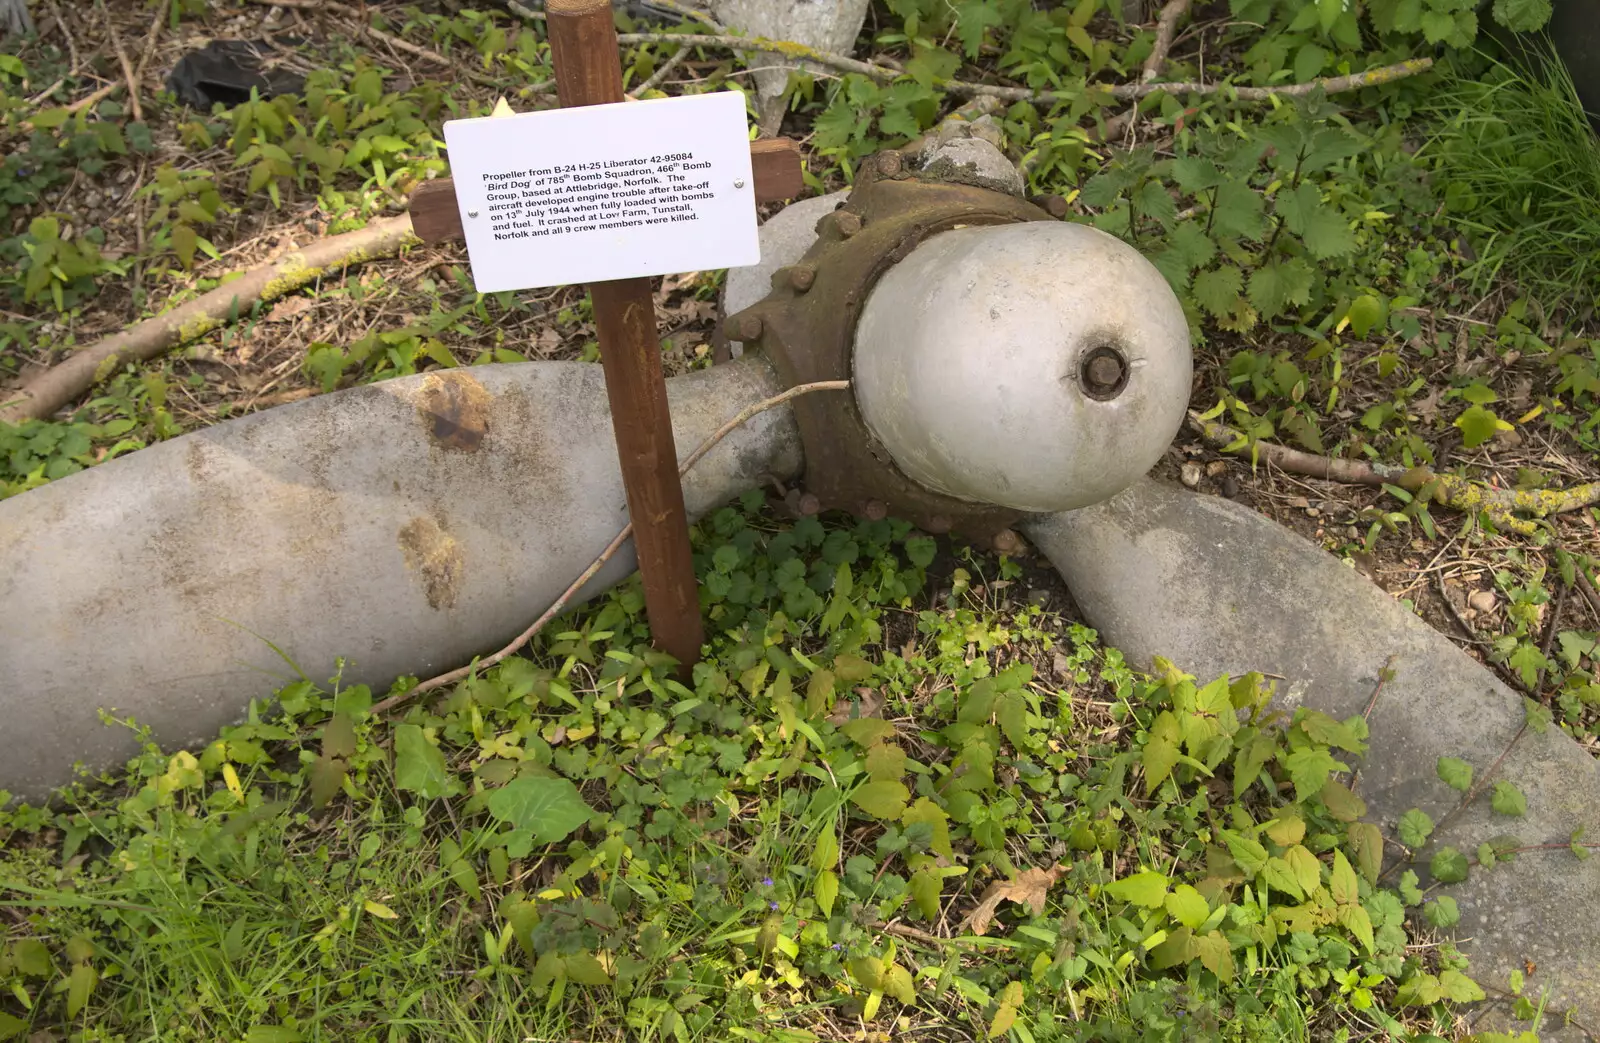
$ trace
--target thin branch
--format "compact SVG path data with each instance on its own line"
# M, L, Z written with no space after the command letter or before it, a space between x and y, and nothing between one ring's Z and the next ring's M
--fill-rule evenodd
M329 271L393 255L415 240L409 215L375 220L359 230L324 239L302 250L293 251L173 309L108 336L31 379L9 399L0 399L0 423L18 424L28 418L46 418L113 373L125 362L153 358L173 347L196 339L248 312L255 303L272 301L317 280Z
M1190 0L1169 0L1158 16L1155 39L1152 50L1143 65L1140 82L1147 83L1155 79L1162 73L1174 40L1177 20L1189 9Z
M457 682L480 670L494 665L514 654L530 641L543 627L564 611L572 599L617 552L633 532L633 524L630 520L600 554L538 618L508 644L497 652L459 668L429 679L406 691L382 700L371 708L373 715L384 713L420 694ZM818 391L845 390L851 386L848 380L814 382L797 386L744 408L705 439L684 459L679 468L680 478L732 431L761 413L786 403L799 396Z
M630 98L637 99L658 86L680 65L693 48L686 45L681 47L648 78L636 88L628 94Z
M1299 451L1276 443L1252 441L1237 429L1190 413L1189 424L1205 441L1221 451L1266 461L1284 471L1340 482L1376 486L1392 484L1451 509L1468 514L1483 513L1498 526L1521 535L1531 535L1539 529L1538 522L1518 516L1527 513L1539 519L1600 503L1600 482L1589 482L1563 489L1501 489L1457 475L1434 472L1426 466L1408 469L1381 463L1339 459Z
M125 79L129 94L130 109L133 119L137 122L143 122L143 115L139 89L139 78L130 59L114 20L110 17L109 12L103 12L112 45Z
M710 34L655 32L618 34L618 42L623 45L646 43L673 43L694 47L718 47L741 52L773 53L863 75L885 82L891 81L903 74L897 70L841 55L821 51L799 43L768 39L763 37Z

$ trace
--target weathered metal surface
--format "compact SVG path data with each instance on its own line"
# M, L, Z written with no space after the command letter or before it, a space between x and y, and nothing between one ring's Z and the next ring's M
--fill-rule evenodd
M1162 274L1126 243L1088 226L1053 221L951 230L930 238L880 279L866 302L855 335L854 388L857 407L873 435L909 479L949 497L1031 512L1069 510L1104 500L1139 479L1156 463L1184 422L1193 372L1188 325L1180 305Z
M232 421L143 450L0 503L0 788L32 799L69 780L75 759L99 772L138 752L132 732L97 721L102 707L147 726L168 749L207 739L297 674L268 641L319 683L334 675L338 656L349 657L343 680L385 689L396 676L436 674L501 646L536 617L595 557L628 519L601 367L575 363L528 363L432 373L355 388ZM779 407L738 428L691 471L683 487L694 517L759 484L767 473L786 479L800 469L799 436L788 409ZM764 359L746 359L667 382L676 440L685 453L745 406L775 394L784 386ZM591 597L627 576L635 567L630 544L582 592Z
M857 321L877 279L931 236L957 228L1051 220L1044 211L1016 197L980 187L923 179L908 170L899 153L863 165L847 203L817 222L818 238L800 261L812 274L806 289L798 289L788 268L773 273L770 296L725 321L728 335L771 356L786 384L850 377ZM882 501L889 511L933 532L956 530L985 540L1017 520L1019 511L942 495L907 477L869 430L852 395L819 395L798 399L793 406L806 449L805 489L823 507L863 513L869 501Z

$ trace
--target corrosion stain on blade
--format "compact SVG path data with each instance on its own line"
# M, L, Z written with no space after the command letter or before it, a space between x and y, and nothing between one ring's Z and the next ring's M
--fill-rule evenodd
M459 452L475 452L480 449L489 431L489 410L493 397L475 378L461 370L452 370L441 373L427 373L416 401L418 411L432 442L447 450Z
M435 609L449 609L456 603L464 573L464 558L458 541L431 517L416 517L399 531L398 538L408 569L420 578L428 604Z

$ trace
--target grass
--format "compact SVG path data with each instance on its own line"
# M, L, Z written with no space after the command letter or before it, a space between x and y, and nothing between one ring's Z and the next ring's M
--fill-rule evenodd
M1550 305L1593 307L1600 292L1600 146L1565 65L1537 47L1519 59L1494 60L1482 71L1458 74L1430 100L1426 109L1439 127L1428 148L1444 180L1444 200L1459 227L1469 235L1478 258L1462 272L1479 290L1488 290L1503 276Z

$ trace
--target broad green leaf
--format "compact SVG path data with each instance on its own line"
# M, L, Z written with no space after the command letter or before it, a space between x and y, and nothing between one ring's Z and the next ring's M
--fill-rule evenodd
M991 1019L986 1038L995 1039L1005 1035L1015 1024L1019 1009L1024 999L1024 992L1022 984L1015 980L1006 985L999 998L995 1013Z
M1367 912L1360 904L1344 904L1339 907L1338 914L1339 923L1362 943L1363 947L1370 953L1373 949L1374 941L1373 929Z
M865 761L867 774L873 781L891 781L900 779L905 772L906 754L897 744L889 742L875 744L869 749Z
M1435 825L1431 817L1419 809L1413 808L1403 814L1397 824L1397 832L1401 843L1413 849L1420 848L1426 844L1434 829Z
M253 1027L246 1033L245 1043L302 1043L304 1036L298 1029L279 1025L258 1025Z
M905 813L910 794L905 785L896 780L881 780L867 783L854 791L850 798L852 803L868 814L880 819L894 821L899 820Z
M814 886L814 896L820 909L825 917L830 917L839 891L839 879L833 871L826 870L818 873Z
M1229 830L1221 830L1220 833L1238 867L1246 874L1252 876L1260 872L1267 862L1268 854L1266 850L1258 841Z
M1304 838L1306 831L1305 822L1297 815L1284 812L1262 829L1273 843L1285 847L1300 843Z
M1454 422L1454 426L1462 432L1463 447L1473 448L1488 442L1497 432L1514 430L1513 425L1502 420L1492 411L1482 406L1474 405L1462 413Z
M1282 216L1289 231L1299 236L1309 250L1317 259L1322 260L1352 252L1355 248L1355 240L1342 214L1334 207L1323 203L1319 189L1311 182L1303 182L1296 189L1280 191L1277 198L1277 212Z
M1486 997L1484 991L1474 981L1458 970L1450 969L1442 972L1439 976L1439 982L1446 998L1457 1003L1473 1003L1483 1001Z
M878 718L857 718L840 725L840 729L850 740L867 749L895 735L896 729L894 723Z
M1435 880L1448 884L1461 882L1467 878L1470 867L1465 856L1454 847L1443 847L1431 859L1429 869Z
M1210 910L1204 897L1189 884L1179 884L1164 900L1166 910L1176 921L1196 931L1206 921L1210 914Z
M611 984L611 976L607 969L592 952L579 952L566 958L566 971L569 978L578 984L593 986L605 986Z
M903 1004L913 1004L916 998L912 976L906 968L891 964L885 969L882 985L883 991Z
M1423 893L1419 885L1419 880L1415 871L1409 869L1404 871L1397 886L1397 890L1405 904L1413 907L1423 902Z
M900 819L903 827L908 827L920 823L927 823L933 831L929 849L949 861L955 860L948 826L949 814L930 799L923 796L912 804Z
M1302 891L1307 894L1312 894L1321 883L1321 863L1309 849L1297 844L1287 849L1283 856L1283 860L1290 868Z
M1294 77L1297 82L1305 82L1316 78L1322 71L1328 59L1328 52L1323 48L1315 44L1305 44L1296 53L1294 64Z
M1436 770L1439 778L1452 788L1460 792L1467 792L1471 787L1473 776L1473 769L1471 764L1462 759L1450 757L1440 757L1437 763Z
M1275 857L1269 859L1260 872L1259 879L1270 887L1288 894L1298 901L1305 899L1305 892L1300 884L1298 875L1294 868L1286 859Z
M68 1020L76 1019L86 1005L99 979L97 971L90 963L81 962L74 965L68 980L66 1011Z
M1330 778L1318 794L1331 815L1341 821L1349 823L1361 819L1366 813L1366 803L1337 780Z
M44 943L36 938L22 938L13 942L11 950L11 964L16 971L26 977L41 978L51 976L55 969L48 949Z
M427 739L421 727L409 723L397 726L394 735L395 775L397 788L417 794L425 799L432 799L444 796L450 789L451 777L442 751Z
M1233 786L1235 799L1239 798L1258 778L1262 769L1275 753L1275 742L1270 736L1258 734L1239 750L1235 757Z
M532 775L520 778L490 793L487 799L488 810L497 819L508 824L518 832L529 831L536 844L547 845L562 840L588 821L593 812L572 782L561 777Z
M1296 787L1296 801L1304 801L1323 790L1330 781L1333 772L1349 770L1347 765L1333 758L1326 749L1314 748L1304 748L1289 753L1283 760L1284 767ZM1330 810L1338 817L1338 812L1330 805Z
M1224 984L1232 981L1235 969L1228 938L1221 931L1212 931L1205 934L1196 936L1192 941L1195 954L1206 968L1212 971Z
M938 919L940 910L942 889L942 877L935 868L927 867L912 874L909 884L913 900L925 919L932 921Z
M1499 781L1494 784L1491 799L1491 807L1496 814L1512 817L1523 817L1526 813L1526 799L1523 793L1513 784L1507 781Z
M1169 774L1179 759L1179 726L1176 717L1169 711L1162 711L1152 723L1149 738L1142 752L1142 761L1145 773L1147 795L1152 795Z
M1370 294L1363 294L1354 299L1345 314L1351 330L1357 337L1364 337L1384 320L1387 310L1383 301Z
M1552 16L1552 7L1551 0L1495 0L1492 10L1495 20L1502 26L1515 32L1533 32L1544 28Z
M1330 893L1334 901L1341 904L1350 904L1359 902L1359 892L1358 879L1351 865L1342 850L1335 849L1329 884Z
M1262 264L1253 271L1248 283L1248 296L1251 303L1263 317L1269 319L1282 313L1291 305L1302 306L1309 302L1316 277L1316 272L1299 257Z
M1262 196L1241 179L1226 181L1215 188L1215 206L1212 217L1213 230L1217 236L1252 239L1261 237L1263 221L1262 217L1264 206Z
M1160 873L1145 870L1103 886L1103 890L1113 897L1146 908L1153 909L1162 907L1167 893L1168 878Z
M1428 902L1423 911L1430 924L1437 928L1446 929L1454 926L1460 921L1460 913L1455 898L1448 896L1440 896Z
M1349 0L1317 0L1318 19L1322 30L1326 32L1332 29L1339 16L1344 13L1345 8Z
M1214 316L1226 317L1234 312L1242 286L1242 276L1239 269L1231 265L1224 265L1218 268L1201 272L1195 276L1191 288L1193 299Z
M1376 887L1382 867L1383 857L1383 839L1381 830L1374 824L1362 822L1350 824L1350 838L1352 850L1356 859L1356 866L1362 877L1366 879L1370 886Z
M5 1012L0 1012L0 1041L12 1039L21 1035L28 1027L27 1023Z

